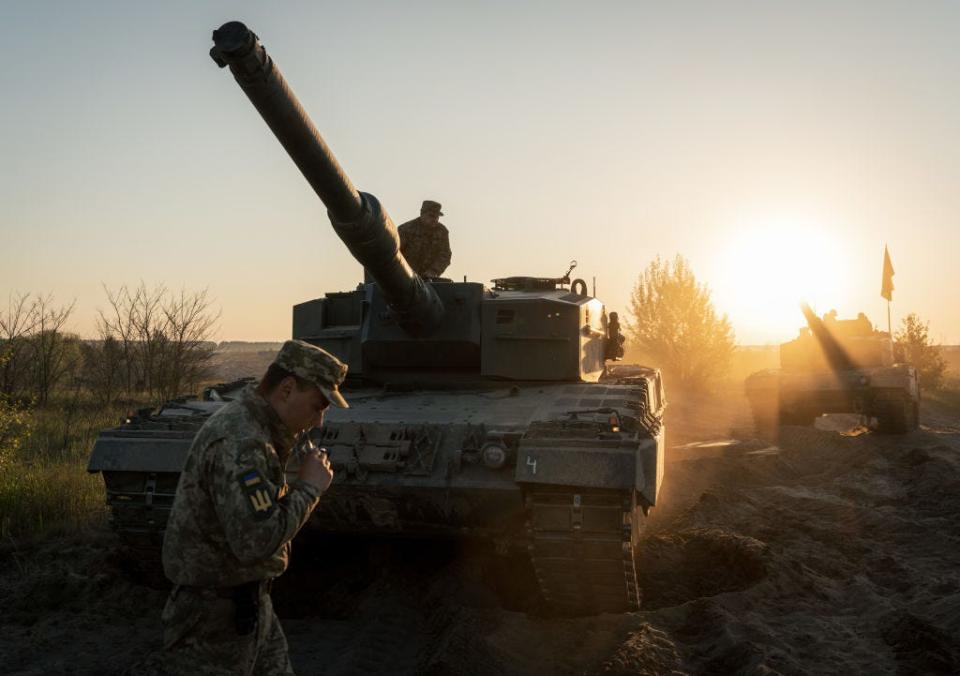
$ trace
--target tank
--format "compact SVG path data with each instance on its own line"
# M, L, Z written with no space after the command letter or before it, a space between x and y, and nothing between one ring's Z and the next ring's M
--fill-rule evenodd
M629 611L640 606L636 564L638 538L646 515L657 503L664 470L664 387L658 369L614 364L624 352L617 313L609 313L581 279L570 280L575 260L561 277L507 276L485 283L420 278L401 256L396 227L374 195L357 191L257 38L245 25L232 21L214 32L213 59L227 68L328 209L329 221L349 252L364 266L365 282L293 306L293 336L333 352L350 366L343 390L351 408L328 410L323 427L312 431L312 441L328 450L336 477L299 538L320 532L376 536L480 538L505 556L530 560L543 601L556 612L574 614ZM135 559L146 564L156 560L180 471L193 437L204 420L236 392L236 385L208 390L201 400L182 400L132 417L117 427L100 432L88 468L103 475L113 524ZM299 468L295 454L287 470L291 478Z
M824 413L853 413L875 419L878 431L890 433L904 433L918 428L920 392L917 370L909 364L895 363L893 345L889 333L876 331L864 314L853 320L837 320L832 312L821 319L804 303L802 310L807 321L797 338L780 346L780 369L760 371L749 376L744 384L758 431L770 432L780 424L808 425Z

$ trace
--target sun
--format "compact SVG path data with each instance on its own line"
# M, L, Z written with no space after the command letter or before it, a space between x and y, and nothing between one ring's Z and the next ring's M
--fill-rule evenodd
M742 343L780 342L794 337L798 327L805 323L798 307L801 302L808 302L820 313L839 304L849 282L844 244L838 230L810 218L782 217L757 218L733 228L732 233L718 252L718 280L713 286L717 306L728 313Z

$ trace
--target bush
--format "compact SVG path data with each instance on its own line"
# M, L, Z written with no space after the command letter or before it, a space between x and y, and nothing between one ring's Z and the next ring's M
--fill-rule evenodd
M18 423L25 432L21 434L16 449L7 444L9 465L0 473L0 538L16 538L72 528L95 519L103 519L106 513L103 484L100 475L90 475L86 470L90 452L101 429L117 425L127 411L143 405L142 401L126 401L106 408L83 391L53 397L48 406L17 410Z
M735 347L735 338L727 316L718 317L711 302L709 289L696 281L687 261L678 254L673 261L664 261L658 256L641 274L633 291L630 307L631 320L629 328L634 347L655 365L663 369L667 377L682 387L695 390L707 389L728 370Z
M15 402L7 395L0 392L0 472L6 472L15 460L20 449L30 437L30 418L23 406Z
M916 367L918 371L921 387L928 390L940 390L943 386L947 364L940 352L939 346L931 344L929 336L929 322L923 322L916 313L910 313L902 320L900 329L894 335L896 356L898 361L905 361Z

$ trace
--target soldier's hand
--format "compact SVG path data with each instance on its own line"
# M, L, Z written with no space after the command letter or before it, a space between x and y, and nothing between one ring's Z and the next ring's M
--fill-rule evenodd
M308 450L301 456L298 477L301 480L311 484L323 493L327 490L333 479L333 472L326 451L313 448Z

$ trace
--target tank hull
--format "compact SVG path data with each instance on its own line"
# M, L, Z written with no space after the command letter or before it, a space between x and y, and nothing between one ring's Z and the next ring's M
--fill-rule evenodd
M422 537L480 538L491 541L502 551L526 552L536 570L544 599L559 612L575 614L633 609L639 605L634 552L645 512L657 502L664 461L663 401L652 401L660 374L650 371L650 376L614 383L576 384L536 383L395 393L384 389L350 391L351 409L331 410L324 426L312 432L313 442L328 449L336 477L300 537L321 533ZM100 433L88 469L103 475L113 522L137 564L158 576L159 552L179 474L197 429L223 403L188 402ZM295 477L299 466L295 454L286 468L289 480Z
M893 433L904 433L917 428L920 393L916 369L905 363L888 366L808 372L769 370L753 374L745 381L745 392L750 402L757 427L763 429L782 424L809 424L819 415L833 413L853 413L877 419L878 430Z

